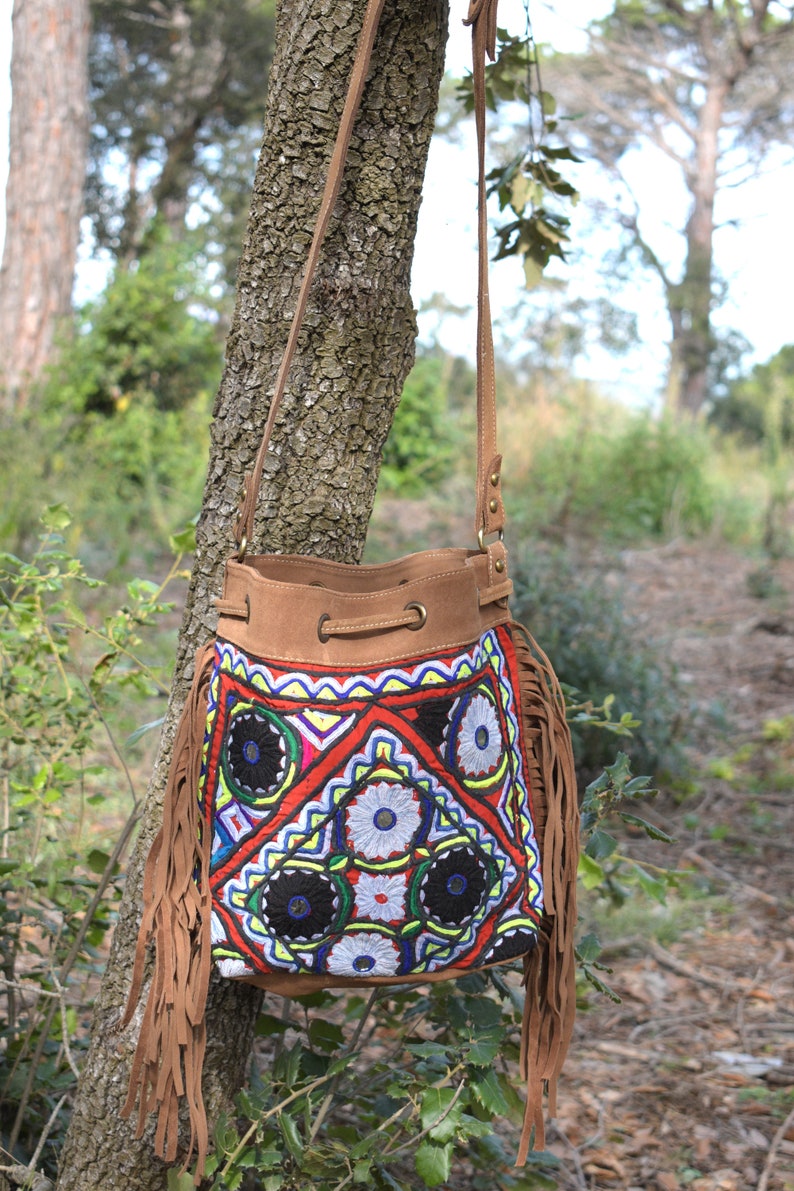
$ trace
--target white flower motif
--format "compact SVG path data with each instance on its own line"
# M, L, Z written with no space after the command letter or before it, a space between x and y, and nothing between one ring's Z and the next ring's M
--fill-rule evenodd
M466 775L472 777L487 773L494 769L501 755L502 745L498 718L494 707L486 697L478 694L471 699L463 715L458 731L455 750L458 764Z
M360 873L356 888L356 905L358 917L387 922L403 919L405 911L406 874L386 875Z
M330 950L327 961L328 970L335 975L360 976L383 976L394 975L397 970L399 959L399 952L397 946L391 939L376 933L361 933L344 936Z
M394 854L405 852L420 823L420 809L417 796L410 788L385 782L376 782L367 788L352 801L347 810L347 827L353 846L358 853L370 859L384 859Z
M244 960L230 959L221 959L217 961L217 967L220 975L226 978L234 978L247 976L253 974L253 969Z

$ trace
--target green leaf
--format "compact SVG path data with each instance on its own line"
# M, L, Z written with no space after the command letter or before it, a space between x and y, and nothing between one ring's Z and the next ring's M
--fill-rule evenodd
M353 1182L360 1184L368 1184L370 1181L370 1177L372 1164L371 1160L356 1162L353 1169Z
M46 529L52 532L61 532L71 524L72 519L68 509L64 503L56 503L46 507L42 515L41 519Z
M605 879L605 874L601 865L594 860L585 852L580 855L579 860L578 872L586 889L591 890L601 885Z
M326 1073L329 1078L332 1078L343 1071L355 1060L359 1057L360 1052L354 1051L343 1055L334 1060L329 1066Z
M593 833L585 849L587 856L594 860L599 861L607 858L615 852L618 846L618 841L610 834L602 830L596 830Z
M160 728L165 720L162 716L140 726L131 733L127 738L125 743L128 748L138 742L142 737L151 731Z
M666 904L667 896L667 885L665 881L654 877L644 869L641 865L634 863L633 868L642 889L647 895L663 905Z
M471 1085L473 1093L482 1106L494 1115L502 1115L507 1113L509 1107L497 1074L492 1067L485 1070L482 1074L478 1073L472 1080Z
M415 1157L415 1163L417 1172L427 1187L434 1187L446 1182L449 1177L451 1169L452 1143L444 1145L439 1145L425 1138L418 1147Z
M429 1135L433 1141L445 1142L453 1138L461 1113L461 1106L455 1103L455 1089L446 1087L444 1088L427 1088L422 1096L420 1107L420 1120L423 1129L430 1129Z
M333 1052L344 1043L344 1033L340 1026L320 1018L315 1018L309 1023L308 1033L309 1043L315 1048L325 1052Z
M244 1168L254 1167L259 1165L259 1156L256 1147L247 1147L235 1160L235 1165Z
M174 1169L167 1170L167 1183L168 1191L194 1191L194 1183L192 1175L187 1172L179 1172Z
M466 1007L470 1018L473 1024L480 1028L485 1029L496 1026L501 1022L502 1008L498 1002L491 997L483 995L471 996L466 998Z
M619 817L628 824L642 829L650 838L669 844L673 844L675 840L660 828L640 817L626 812L620 812Z
M447 1055L447 1047L442 1044L434 1042L427 1041L419 1043L409 1043L406 1048L413 1055L424 1058L439 1057L446 1059Z
M170 548L174 554L191 553L195 551L196 547L196 528L195 524L190 523L182 530L175 534L170 535L169 540Z
M280 1114L279 1122L286 1146L289 1151L296 1160L300 1162L303 1155L303 1142L295 1121L285 1113Z
M489 1066L500 1052L504 1037L504 1031L499 1028L493 1027L479 1032L471 1038L466 1056L467 1061L475 1066Z
M87 865L92 872L99 874L104 872L110 858L110 855L98 849L91 849L86 858Z
M581 963L591 963L597 959L601 952L602 948L599 940L595 934L591 932L582 938L576 948L576 953Z
M284 1034L289 1027L289 1022L270 1014L262 1013L257 1017L255 1025L255 1035L259 1037Z

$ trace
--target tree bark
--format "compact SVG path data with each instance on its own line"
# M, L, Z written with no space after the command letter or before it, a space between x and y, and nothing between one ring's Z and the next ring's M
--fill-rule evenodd
M213 600L219 593L224 562L233 548L232 531L244 473L253 463L294 305L364 9L363 0L281 0L269 87L265 134L238 277L237 302L227 346L227 360L215 408L210 463L198 533L198 549L178 649L173 693L139 843L133 858L105 977L95 1008L92 1041L62 1157L58 1191L159 1191L167 1185L163 1164L152 1157L150 1136L135 1142L131 1123L119 1121L136 1026L121 1034L117 1023L125 1000L140 909L139 894L143 860L160 821L162 792L175 721L191 676L193 651L213 635ZM305 328L271 446L257 525L265 550L311 553L352 563L360 558L375 492L381 451L413 353L415 322L409 294L409 276L422 181L442 70L447 17L446 0L390 0L386 7L338 205L305 322ZM256 990L214 979L210 991L204 1087L210 1118L228 1104L243 1079L260 997Z
M72 285L79 237L88 142L87 62L89 30L89 0L14 0L11 71L10 164L6 195L6 233L0 280L0 405L8 414L23 408L51 355L60 320L70 313Z

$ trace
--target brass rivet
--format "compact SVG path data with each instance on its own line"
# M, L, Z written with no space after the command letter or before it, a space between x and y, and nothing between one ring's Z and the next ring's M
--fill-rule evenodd
M491 513L497 513L499 506L497 499L492 499L489 503L489 509Z
M501 574L505 569L505 561L500 558L495 561L494 567L496 571Z
M490 477L490 481L491 485L495 487L499 485L500 476L498 472L493 472Z

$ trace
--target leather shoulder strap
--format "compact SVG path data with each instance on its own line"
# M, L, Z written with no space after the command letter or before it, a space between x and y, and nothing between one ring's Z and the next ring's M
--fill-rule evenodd
M488 289L487 224L484 164L485 108L484 55L494 56L497 0L472 0L466 23L472 25L475 110L478 144L478 222L479 262L477 354L478 435L477 498L475 529L482 546L483 535L501 531L504 523L499 477L500 458L496 455L496 409L493 344ZM253 537L254 516L267 452L295 353L319 257L342 182L343 170L365 84L375 40L385 0L368 0L350 82L331 159L312 242L309 251L285 350L278 372L262 439L251 474L247 475L235 531L240 560Z

